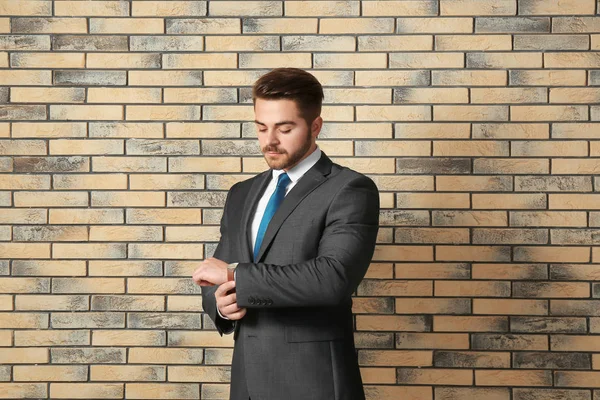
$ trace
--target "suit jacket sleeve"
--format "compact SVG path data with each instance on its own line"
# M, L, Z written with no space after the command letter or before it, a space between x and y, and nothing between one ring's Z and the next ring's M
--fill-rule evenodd
M217 311L216 299L214 294L218 286L204 286L201 288L202 292L202 302L204 311L207 313L214 323L220 335L232 333L235 329L235 321L227 320L221 317ZM220 239L213 256L228 263L232 262L230 259L230 242L227 217L227 208L233 187L232 187L228 193L226 200L220 227Z
M317 257L303 262L285 265L278 265L262 263L239 263L236 269L236 282L237 302L239 307L253 308L264 307L290 307L335 306L348 300L366 273L374 252L379 222L379 195L376 185L367 176L359 175L342 186L329 204L324 231L314 233L321 234ZM270 299L269 305L261 304L251 304L248 298L252 297Z

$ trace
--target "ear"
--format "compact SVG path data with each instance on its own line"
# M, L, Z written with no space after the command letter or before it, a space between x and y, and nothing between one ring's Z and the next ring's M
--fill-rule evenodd
M312 136L316 139L318 136L322 128L323 122L323 120L321 116L317 116L313 121L311 125L311 132Z

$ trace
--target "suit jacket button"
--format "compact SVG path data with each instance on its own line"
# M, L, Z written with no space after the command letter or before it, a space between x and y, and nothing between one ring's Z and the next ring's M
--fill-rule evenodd
M266 305L270 306L271 304L272 306L273 302L271 299L267 299Z
M249 297L248 300L249 303L253 305L256 304L256 301L254 297Z

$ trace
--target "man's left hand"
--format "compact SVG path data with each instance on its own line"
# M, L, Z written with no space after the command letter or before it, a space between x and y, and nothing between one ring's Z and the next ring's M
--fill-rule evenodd
M228 280L227 277L227 268L228 264L221 260L211 257L212 258L205 259L195 271L192 276L195 283L201 286L207 286L220 285Z

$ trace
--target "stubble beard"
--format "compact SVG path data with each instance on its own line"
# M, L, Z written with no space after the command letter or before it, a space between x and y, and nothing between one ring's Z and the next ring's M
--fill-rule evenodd
M300 148L295 152L290 154L283 150L272 146L265 146L262 150L264 156L266 161L270 168L278 170L291 168L293 166L304 157L311 147L312 142L311 139L311 133L309 133L306 139L301 148ZM266 153L270 151L277 151L280 155L278 159L273 159L268 157Z

